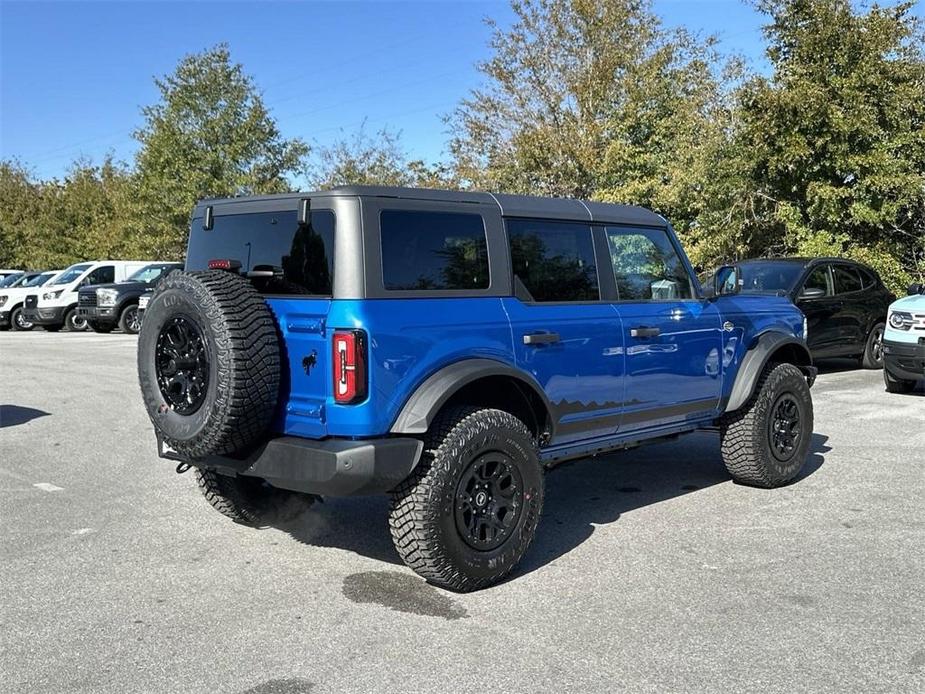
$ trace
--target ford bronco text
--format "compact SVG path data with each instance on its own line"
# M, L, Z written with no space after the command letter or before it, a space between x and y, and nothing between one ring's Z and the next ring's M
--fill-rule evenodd
M193 213L185 270L163 280L149 302L138 345L138 369L145 405L155 428L159 455L195 468L201 490L215 508L238 522L254 524L291 495L391 494L390 527L396 549L408 566L433 583L461 592L485 587L509 573L525 553L537 529L544 498L544 469L566 460L623 449L707 427L720 428L722 458L735 481L766 488L793 481L804 464L814 426L810 389L815 373L805 342L804 316L786 297L739 294L739 272L733 265L716 271L713 288L703 291L669 223L651 211L629 206L494 194L344 186L327 192L202 201Z

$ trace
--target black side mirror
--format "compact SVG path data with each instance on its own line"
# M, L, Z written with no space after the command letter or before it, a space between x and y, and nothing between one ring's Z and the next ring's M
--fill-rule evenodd
M741 269L736 265L724 265L717 269L713 276L713 296L717 297L720 296L738 294L741 290L744 281L742 275Z
M907 291L907 295L914 295L925 294L925 284L919 283L913 283L908 286Z
M824 298L826 295L826 290L816 287L808 287L803 289L800 295L800 299L815 299Z

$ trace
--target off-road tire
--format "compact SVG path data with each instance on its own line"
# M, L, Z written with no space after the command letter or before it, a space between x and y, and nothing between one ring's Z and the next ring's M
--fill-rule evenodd
M882 344L885 327L885 323L877 323L871 330L867 338L865 345L865 350L861 358L861 364L864 369L879 369L883 368L883 348Z
M246 279L223 271L173 272L159 284L147 308L138 341L138 370L141 389L148 415L166 444L185 457L197 459L245 450L265 433L274 415L280 389L280 348L274 320L263 298ZM201 403L193 412L181 413L169 404L158 383L157 348L161 332L167 323L181 319L199 331L202 340L207 384Z
M886 391L890 393L906 394L914 390L917 382L898 378L889 373L888 369L884 367L883 372L883 377Z
M543 469L538 459L535 439L523 422L509 413L500 410L462 407L447 411L436 418L425 436L421 461L409 477L392 492L389 525L395 548L405 563L417 573L435 585L461 592L476 590L499 581L515 567L527 550L535 534L542 508L544 489ZM457 528L456 511L458 485L464 474L486 453L500 453L517 468L522 482L521 504L508 535L500 546L483 551L470 546Z
M283 522L292 520L292 503L296 503L298 512L304 511L313 503L315 497L272 487L259 478L243 476L230 476L221 474L211 469L197 469L195 474L198 486L204 497L214 509L238 523L251 526L258 526L268 522Z
M85 332L88 328L87 321L84 319L78 316L76 308L71 308L65 313L64 320L64 328L69 332Z
M140 331L140 321L137 320L138 310L138 304L130 304L121 311L118 324L123 333L128 334L138 334ZM132 316L133 312L136 318L134 328L132 324Z
M26 322L27 328L20 324L22 313L22 307L14 308L10 315L10 329L13 331L31 331L34 327L33 323Z
M751 398L739 409L725 416L721 422L721 453L727 470L736 482L756 487L771 488L784 485L796 478L805 463L813 432L813 404L806 378L795 365L771 363L765 368ZM784 460L774 452L771 431L774 408L785 399L795 404L799 415L800 432L791 452Z
M102 323L92 320L88 320L88 325L91 330L96 333L105 334L111 333L115 326L109 323Z

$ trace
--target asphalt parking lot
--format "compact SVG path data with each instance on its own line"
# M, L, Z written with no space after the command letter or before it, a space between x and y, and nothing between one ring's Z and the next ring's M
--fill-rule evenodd
M814 389L816 427L810 460L797 483L771 492L732 484L719 460L717 435L709 433L558 468L547 477L547 501L537 540L512 580L475 594L459 595L432 588L399 563L388 536L386 498L332 499L306 510L294 521L257 530L237 526L211 509L197 491L192 474L178 475L155 455L153 435L140 401L132 336L0 332L0 692L199 692L315 694L330 692L613 692L618 691L925 692L925 394L885 394L880 373L828 365Z

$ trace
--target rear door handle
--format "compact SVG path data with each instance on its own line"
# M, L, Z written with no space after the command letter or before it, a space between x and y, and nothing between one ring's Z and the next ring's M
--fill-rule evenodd
M658 328L639 326L641 327L632 328L630 332L632 337L641 338L656 337L660 335L660 329Z
M523 334L523 343L526 345L536 345L556 343L560 341L560 337L558 333L552 332L548 332L544 333Z

